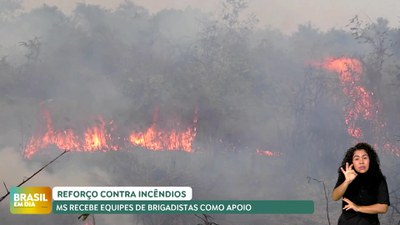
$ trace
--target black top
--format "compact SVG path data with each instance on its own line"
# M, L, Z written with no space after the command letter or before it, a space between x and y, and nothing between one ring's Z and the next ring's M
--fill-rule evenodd
M349 185L346 191L343 196L351 201L357 205L362 206L370 205L379 203L384 204L390 205L389 195L388 190L386 179L384 177L380 179L374 179L369 176L365 174L359 174ZM347 203L342 200L342 215L339 219L339 225L352 224L354 225L359 224L379 224L378 215L376 214L368 214L357 212L351 209L347 211L343 209L343 208ZM344 174L340 173L335 188L342 184L345 179Z

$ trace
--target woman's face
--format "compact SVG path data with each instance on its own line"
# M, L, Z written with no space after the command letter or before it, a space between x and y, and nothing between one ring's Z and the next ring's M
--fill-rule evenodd
M355 151L353 155L352 162L354 166L354 169L359 173L365 173L368 171L369 167L370 161L369 157L367 153L364 149L358 149L360 150L355 150Z

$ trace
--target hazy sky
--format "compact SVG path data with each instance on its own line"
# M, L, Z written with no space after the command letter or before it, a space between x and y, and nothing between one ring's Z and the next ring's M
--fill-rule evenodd
M398 11L400 4L400 0L387 0L383 1L369 0L354 0L350 1L346 0L249 0L249 10L257 15L260 21L260 25L270 25L285 32L292 32L296 30L298 24L304 24L310 21L312 25L323 30L334 27L339 29L344 27L352 17L357 14L364 20L374 20L380 16L389 20L391 26L397 26L400 22L400 14ZM200 9L207 12L218 12L220 8L220 1L216 0L134 0L133 2L148 9L153 13L166 8L184 9L189 6ZM125 0L24 0L24 6L29 9L33 7L38 7L45 3L49 5L56 6L68 13L74 8L75 3L82 2L89 4L97 4L112 9Z

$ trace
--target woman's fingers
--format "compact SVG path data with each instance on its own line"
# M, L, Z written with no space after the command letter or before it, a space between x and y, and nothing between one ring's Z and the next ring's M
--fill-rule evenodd
M341 166L342 171L348 172L349 171L355 171L353 170L354 164L348 165L350 164L346 162L345 169L344 171L342 167Z
M347 211L352 208L348 205L347 205L342 209L345 209Z
M345 198L343 198L343 202L344 201L348 204L346 205L345 205L343 209L347 210L346 211L350 209L350 205L351 201L349 199Z
M357 173L353 170L354 164L349 165L349 164L350 163L346 162L345 166L345 170L343 167L340 167L340 169L345 177L347 181L348 180L353 180L357 175Z
M357 212L359 211L358 206L356 205L350 200L346 198L343 198L343 202L344 201L348 204L344 206L343 209L347 211L347 210L352 209Z

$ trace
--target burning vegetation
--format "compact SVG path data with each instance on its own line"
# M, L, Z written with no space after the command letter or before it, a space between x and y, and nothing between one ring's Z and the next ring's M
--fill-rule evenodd
M106 121L100 116L92 126L85 128L84 132L80 133L72 129L62 129L58 130L54 128L51 113L47 110L43 108L42 113L43 119L45 122L45 132L39 132L30 139L24 151L24 155L29 159L40 150L53 145L62 150L81 152L110 151L118 151L125 148L134 147L141 147L150 150L163 150L193 152L193 142L196 135L197 114L195 113L192 126L183 131L179 131L175 129L165 131L157 126L157 122L155 119L149 128L142 132L132 131L129 135L121 136L113 124L113 121Z
M344 121L347 127L347 133L357 142L365 141L366 135L367 132L362 128L361 124L366 121L370 123L368 127L372 131L370 135L378 137L384 136L385 128L386 124L380 114L380 109L381 107L377 99L374 98L374 92L369 90L364 86L362 84L361 77L363 73L362 63L358 60L354 58L343 57L341 58L326 58L323 62L315 64L329 71L337 73L341 84L342 92L348 99L348 104L345 105L344 112ZM393 144L388 142L384 137L382 141L377 141L377 149L382 149L391 152L400 157L400 148Z

